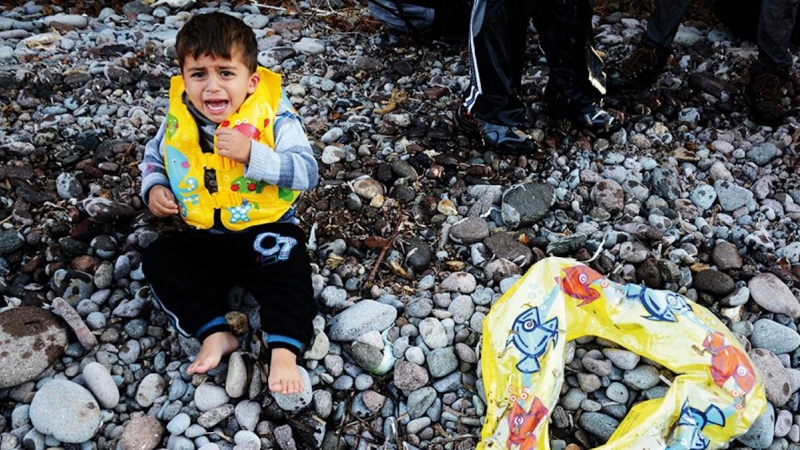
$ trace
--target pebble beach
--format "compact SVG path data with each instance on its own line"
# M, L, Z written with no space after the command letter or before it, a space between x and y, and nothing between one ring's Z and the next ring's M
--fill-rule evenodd
M528 128L541 148L531 155L505 156L466 138L455 126L454 112L469 83L465 42L421 42L383 28L363 5L338 0L270 3L132 0L121 6L81 10L33 1L0 10L0 449L239 450L265 449L466 450L478 445L487 403L481 377L480 349L484 320L492 305L536 262L550 255L581 260L612 280L674 291L711 310L739 338L762 378L769 406L747 433L730 442L730 449L800 450L800 238L798 78L782 99L791 112L782 126L769 128L750 121L742 93L746 69L758 49L716 24L689 18L679 30L668 67L651 90L608 95L607 106L624 117L623 129L606 138L584 134L550 118L542 105L547 66L532 34L523 85L530 108ZM138 161L166 114L169 77L178 74L174 46L177 31L192 14L221 10L242 18L257 34L260 64L282 75L286 91L302 117L319 164L320 185L300 198L297 211L312 254L314 291L320 311L314 322L315 335L301 362L306 390L293 396L268 393L257 305L245 290L233 290L228 299L241 349L206 375L187 375L186 369L201 345L176 334L154 302L141 268L141 254L159 235L183 227L180 220L153 218L139 196ZM635 403L664 396L675 374L656 363L601 339L586 337L568 343L565 382L551 416L549 442L552 450L588 450L605 443ZM609 64L629 53L646 26L646 18L606 9L593 16L597 46Z

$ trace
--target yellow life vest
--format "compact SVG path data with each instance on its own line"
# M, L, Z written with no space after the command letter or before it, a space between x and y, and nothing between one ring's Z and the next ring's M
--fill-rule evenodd
M182 77L176 76L171 79L167 125L162 152L171 188L180 206L181 215L187 224L200 229L208 229L214 225L214 210L220 210L221 223L228 229L238 231L256 225L276 222L288 211L301 192L282 188L262 181L245 178L245 165L218 155L215 148L213 153L203 153L200 146L200 136L197 124L182 99L185 89ZM259 67L260 81L254 93L247 97L239 109L218 126L237 129L252 139L263 143L274 149L274 123L281 94L281 76L264 68ZM205 169L212 169L216 172L217 192L211 194L204 185Z
M718 449L746 431L767 408L765 388L755 367L740 342L714 314L702 306L671 291L657 290L634 284L616 284L585 265L573 260L551 257L538 262L494 304L483 322L481 369L487 407L481 440L476 450L550 450L548 419L557 403L566 372L567 342L584 336L596 336L656 362L677 374L664 397L636 403L605 444L593 450Z

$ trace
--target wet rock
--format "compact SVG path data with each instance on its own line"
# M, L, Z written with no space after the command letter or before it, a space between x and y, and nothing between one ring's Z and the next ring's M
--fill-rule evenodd
M403 238L402 241L403 246L406 253L406 262L410 267L416 271L422 271L430 266L432 256L432 251L429 245L423 240L416 238Z
M592 200L596 202L598 206L604 209L613 215L621 211L624 206L624 194L621 186L615 180L602 180L593 186L591 193Z
M717 244L712 251L712 259L720 270L738 269L742 267L742 259L739 253L739 251L735 244L725 241L724 241Z
M668 202L672 202L679 198L681 190L679 181L675 172L667 167L656 167L653 171L653 186L662 198Z
M551 186L547 184L529 183L517 185L511 187L503 193L502 202L502 214L504 223L511 229L530 226L535 224L542 220L555 202L555 192Z
M505 233L495 233L484 240L484 244L492 253L496 257L508 260L523 267L530 265L533 256L531 250L526 246L520 242L514 239L512 235Z
M694 276L693 285L698 291L707 293L718 296L724 296L730 294L736 287L733 279L728 274L711 269L700 272Z
M25 242L22 235L18 231L14 230L0 230L0 255L5 254L11 253L19 249L23 246Z
M82 205L89 216L96 221L103 223L114 223L131 218L137 213L130 205L107 199L103 197L90 197L82 200Z
M489 236L489 230L486 222L484 219L476 217L469 217L463 219L452 226L449 234L450 238L456 242L467 245L482 241L484 239Z
M0 353L4 355L3 362L0 366L0 387L7 387L19 385L34 378L41 373L63 354L67 346L67 333L60 321L51 313L37 307L19 307L0 313Z

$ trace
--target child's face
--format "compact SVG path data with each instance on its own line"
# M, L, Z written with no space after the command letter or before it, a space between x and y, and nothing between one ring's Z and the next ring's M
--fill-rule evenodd
M251 73L243 62L239 52L234 52L231 60L207 55L203 55L196 59L191 56L186 56L182 69L182 74L188 98L193 105L207 118L216 123L221 123L232 113L238 110L248 95L252 94L256 89L260 78L257 72Z

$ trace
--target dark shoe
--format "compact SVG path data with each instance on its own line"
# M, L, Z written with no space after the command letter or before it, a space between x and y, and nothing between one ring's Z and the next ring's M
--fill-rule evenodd
M619 120L602 107L602 101L598 101L583 105L579 105L571 104L564 94L559 92L558 89L553 89L548 86L545 89L545 103L551 113L557 118L567 118L577 127L596 135L602 136L609 135L617 131L621 128L621 124Z
M481 140L484 146L493 147L500 151L515 153L531 152L537 149L536 143L531 136L512 126L491 123L480 120L466 110L463 105L459 105L456 115L456 121L460 129L468 136Z
M750 67L750 79L745 91L745 96L750 108L751 115L755 121L770 125L778 125L783 121L784 111L781 105L781 101L783 85L789 78L789 70L781 68L764 68Z
M664 68L669 58L670 53L669 49L664 49L649 47L643 44L639 44L635 50L624 60L622 64L609 71L606 82L608 90L617 91L633 88L649 87L654 83Z

